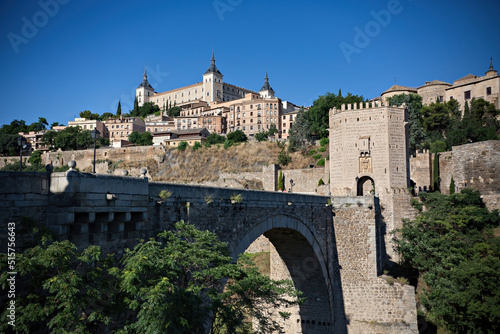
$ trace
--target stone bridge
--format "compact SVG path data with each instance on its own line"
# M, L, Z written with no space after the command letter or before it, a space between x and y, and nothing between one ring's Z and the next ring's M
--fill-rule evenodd
M131 247L140 239L149 238L159 231L168 229L176 222L182 219L204 230L212 231L228 244L234 258L246 251L258 242L261 249L270 253L271 277L275 279L290 278L307 299L298 309L287 310L293 314L283 325L288 333L417 333L417 321L413 288L399 283L389 284L380 274L384 252L383 222L379 221L378 200L373 197L328 197L286 193L203 187L151 182L146 178L137 178L87 174L71 170L65 173L32 173L0 172L0 238L4 246L8 221L18 221L20 216L28 216L52 229L62 238L71 240L80 248L93 244L101 245L105 251L118 253L127 247ZM158 196L163 189L172 194L163 200Z

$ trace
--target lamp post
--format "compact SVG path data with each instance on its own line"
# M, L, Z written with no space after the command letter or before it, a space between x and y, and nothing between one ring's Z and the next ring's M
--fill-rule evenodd
M90 131L91 135L91 137L94 141L94 146L93 163L93 168L92 173L96 174L95 170L96 154L96 142L97 138L99 138L100 133L95 127L94 130Z
M22 153L23 149L26 144L26 140L25 137L21 136L17 138L17 143L19 147L20 153L20 172L22 172Z
M290 183L291 187L290 188L290 192L294 191L293 190L293 186L295 185L292 178L291 180L290 178Z

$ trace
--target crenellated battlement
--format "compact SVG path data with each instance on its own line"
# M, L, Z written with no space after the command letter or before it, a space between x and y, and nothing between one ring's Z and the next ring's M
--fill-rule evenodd
M360 110L367 110L377 108L386 107L399 108L404 109L407 107L405 103L398 107L399 106L391 106L385 101L374 101L370 102L363 102L348 104L342 104L340 110L336 108L331 108L329 111L335 113L333 114L340 113L345 111Z

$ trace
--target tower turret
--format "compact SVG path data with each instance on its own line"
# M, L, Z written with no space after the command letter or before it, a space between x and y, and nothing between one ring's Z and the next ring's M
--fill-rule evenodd
M147 74L146 69L145 67L143 78L143 80L136 90L136 96L138 100L138 105L141 106L145 104L143 103L149 102L149 97L153 95L154 94L154 90L152 86L149 83L147 79Z
M223 76L215 64L215 59L213 51L212 53L212 57L210 66L203 76L203 100L210 103L215 101L219 102L223 101Z
M269 83L269 80L267 70L266 72L265 81L263 86L260 90L259 92L262 98L274 98L275 96L274 97L275 92L274 91L271 87Z

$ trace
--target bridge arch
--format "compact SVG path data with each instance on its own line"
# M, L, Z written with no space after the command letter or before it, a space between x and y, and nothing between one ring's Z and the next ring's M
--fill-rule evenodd
M245 252L252 243L263 235L268 239L271 245L271 278L276 279L288 278L292 280L296 288L304 293L303 297L307 298L305 303L293 310L288 310L292 315L284 324L286 331L296 333L299 329L303 333L333 333L335 326L335 306L333 280L328 262L328 256L326 248L320 240L327 239L318 237L310 224L293 217L282 215L268 217L257 223L240 238L237 244L230 245L232 256L236 259L240 254Z

